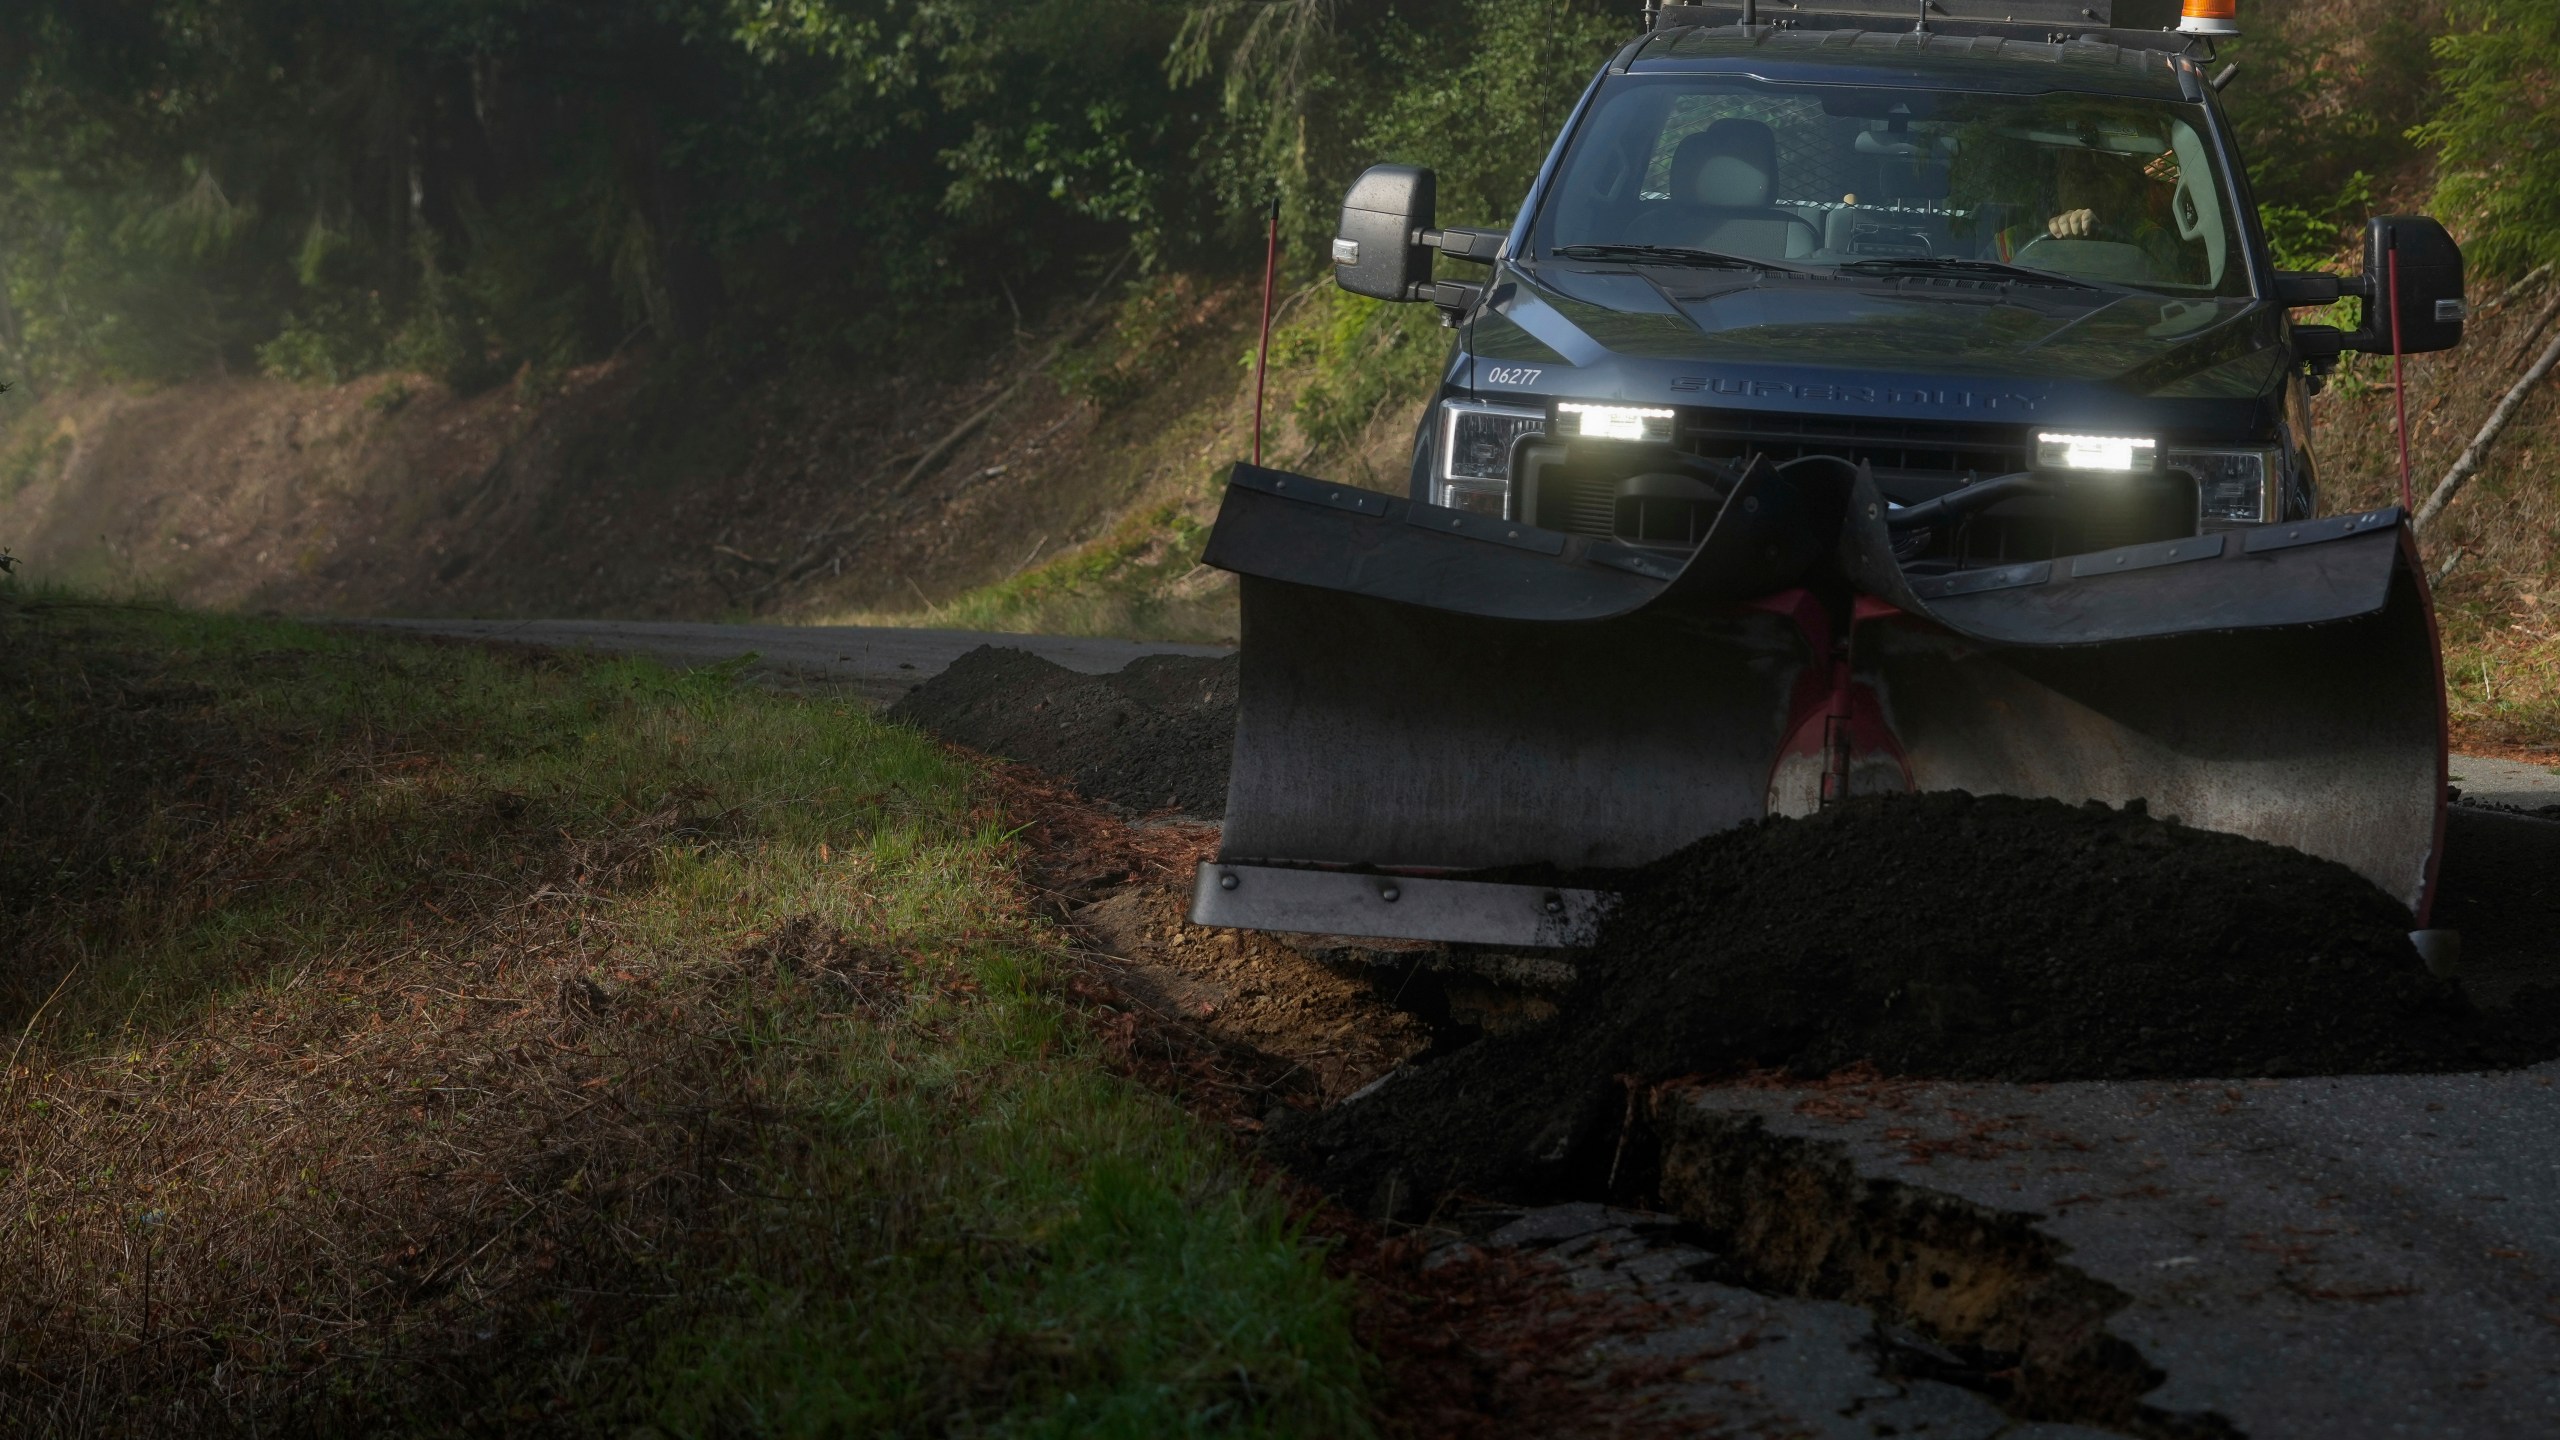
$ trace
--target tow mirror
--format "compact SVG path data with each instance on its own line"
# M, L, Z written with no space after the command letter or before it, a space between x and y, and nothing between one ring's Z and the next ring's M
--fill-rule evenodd
M1433 253L1481 263L1494 263L1508 237L1504 231L1457 227L1435 229L1436 177L1430 169L1400 165L1378 165L1367 169L1348 191L1331 251L1338 285L1351 292L1391 301L1428 301L1442 308L1444 324L1473 307L1481 297L1482 286L1433 279Z
M2346 278L2321 272L2280 272L2276 277L2276 298L2288 307L2324 306L2347 294L2363 298L2365 323L2353 333L2322 325L2298 325L2293 332L2296 352L2323 367L2343 351L2422 353L2452 349L2462 340L2467 312L2463 260L2458 246L2438 221L2422 216L2377 216L2367 222L2364 274Z
M1345 290L1383 300L1402 301L1420 298L1416 292L1432 280L1432 250L1423 241L1424 232L1433 228L1436 210L1436 176L1431 169L1401 165L1377 165L1366 170L1347 192L1331 251L1337 282Z
M2378 353L2421 353L2454 349L2462 339L2466 314L2463 259L2458 246L2440 223L2425 216L2375 216L2368 222L2365 248L2366 320L2350 347Z

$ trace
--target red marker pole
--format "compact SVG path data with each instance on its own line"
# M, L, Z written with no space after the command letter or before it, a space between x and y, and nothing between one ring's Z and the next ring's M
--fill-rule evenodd
M2393 366L2393 382L2396 416L2395 425L2399 455L2403 510L2414 514L2407 426L2400 315L2401 305L2395 242L2387 252L2387 267Z
M1264 396L1276 275L1277 230L1281 204L1276 196L1271 203L1268 215L1268 234L1258 354L1256 370L1253 464L1261 464L1264 421Z

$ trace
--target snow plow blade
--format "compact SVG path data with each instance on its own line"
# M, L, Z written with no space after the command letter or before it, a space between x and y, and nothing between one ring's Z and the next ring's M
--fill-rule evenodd
M2427 918L2446 796L2443 694L2430 602L2397 508L1928 577L1907 577L1893 558L1883 503L1862 468L1819 458L1744 466L1702 544L1688 557L1579 537L1238 465L1204 559L1241 576L1242 688L1221 856L1200 868L1192 918L1205 925L1527 946L1583 944L1608 908L1605 874L1644 864L1711 832L1868 793L1953 790L2124 804L2338 860Z

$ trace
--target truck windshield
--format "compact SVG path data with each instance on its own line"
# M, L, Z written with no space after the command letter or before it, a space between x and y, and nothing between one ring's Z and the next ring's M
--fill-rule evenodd
M1616 263L1680 263L1681 252L1737 257L1800 269L1902 270L1946 262L1996 262L2103 287L2132 287L2188 295L2247 295L2250 286L2227 189L2200 105L2078 93L2010 94L1770 83L1730 76L1650 75L1613 83L1576 137L1536 224L1537 251Z

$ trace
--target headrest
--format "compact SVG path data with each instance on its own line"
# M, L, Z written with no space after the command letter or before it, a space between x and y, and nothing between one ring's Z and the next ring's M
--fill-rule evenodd
M1725 208L1763 208L1772 203L1777 148L1773 130L1760 121L1728 116L1683 139L1674 152L1670 174L1672 196L1679 202Z

